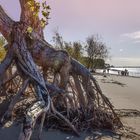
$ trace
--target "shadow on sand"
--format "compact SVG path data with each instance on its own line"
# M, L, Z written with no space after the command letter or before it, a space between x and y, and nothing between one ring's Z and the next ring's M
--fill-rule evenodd
M101 82L106 83L116 84L122 87L126 86L127 85L118 81L112 80L108 79L110 80L106 79L101 79Z

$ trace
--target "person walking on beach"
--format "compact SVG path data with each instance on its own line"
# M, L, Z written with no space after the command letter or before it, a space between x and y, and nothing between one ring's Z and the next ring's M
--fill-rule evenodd
M103 72L103 77L106 77L106 69L104 69Z
M129 74L129 73L127 69L125 69L125 76L128 76Z
M109 72L109 67L107 70L108 74Z

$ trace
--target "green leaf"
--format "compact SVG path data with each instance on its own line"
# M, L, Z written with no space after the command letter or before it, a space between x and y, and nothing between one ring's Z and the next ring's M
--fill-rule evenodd
M0 62L4 59L6 55L6 51L3 46L0 46Z
M33 29L32 27L28 27L27 30L28 33L32 33Z

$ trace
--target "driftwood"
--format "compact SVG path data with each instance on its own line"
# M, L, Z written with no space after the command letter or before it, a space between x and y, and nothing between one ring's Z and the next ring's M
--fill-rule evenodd
M86 130L90 130L96 128L104 128L113 129L122 126L121 122L115 112L112 105L109 101L107 97L103 94L96 80L90 72L81 64L77 61L70 57L68 53L62 50L56 50L48 43L44 40L43 29L40 25L39 17L34 17L32 12L31 12L26 4L30 0L19 0L21 7L21 17L19 22L14 21L6 14L0 5L0 31L8 42L7 48L8 50L6 57L0 65L0 96L4 95L6 96L6 100L10 100L11 102L8 108L3 115L1 119L1 123L5 124L4 123L10 119L15 114L12 120L13 121L20 117L20 118L24 118L23 120L21 132L18 140L29 140L31 137L33 129L37 121L37 119L41 117L41 121L39 131L39 138L41 138L41 134L43 125L47 120L47 126L51 128L53 127L58 129L67 130L73 130L77 136L79 135L79 131ZM20 104L20 110L22 115L16 114L16 109L16 105L22 103L23 98L28 98L31 97L36 99L28 105L27 105L25 111ZM28 27L32 27L33 31L30 33L27 32ZM7 80L6 76L9 69L11 75ZM48 77L47 72L50 71L51 81ZM12 99L8 97L11 95Z

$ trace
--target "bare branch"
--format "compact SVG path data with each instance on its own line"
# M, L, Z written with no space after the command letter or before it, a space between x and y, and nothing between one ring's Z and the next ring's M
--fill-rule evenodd
M28 22L29 19L25 19L28 17L29 18L29 14L31 17L31 14L28 7L27 8L26 3L30 0L19 0L21 8L21 13L20 20L25 22L28 23L29 21Z
M14 21L6 14L1 5L0 6L0 31L7 41L8 40L10 39L9 35L10 36L12 29L12 27L14 23Z
M12 100L8 108L8 109L3 116L1 120L2 123L5 123L6 120L7 122L9 118L12 117L12 112L15 105L19 100L19 99L26 89L28 85L29 81L29 79L27 79L23 82L22 87L23 88L20 88L18 92Z
M71 122L60 113L57 111L53 105L52 101L51 103L51 108L54 113L61 119L66 122L69 127L74 131L77 136L80 136L79 132L77 130Z

